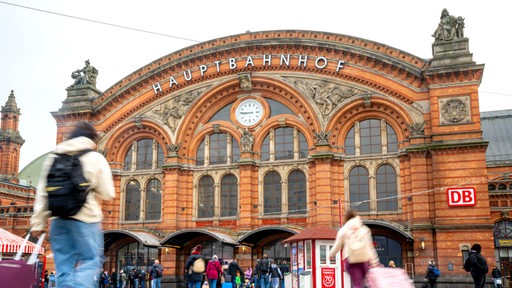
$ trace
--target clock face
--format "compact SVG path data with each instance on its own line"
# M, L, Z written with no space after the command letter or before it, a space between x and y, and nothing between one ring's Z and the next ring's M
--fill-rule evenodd
M239 123L245 126L251 126L259 122L263 116L263 107L261 103L254 99L248 99L241 102L237 107L235 111L235 117Z

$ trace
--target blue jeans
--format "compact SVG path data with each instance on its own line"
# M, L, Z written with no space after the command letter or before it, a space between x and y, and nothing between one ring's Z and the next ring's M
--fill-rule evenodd
M188 282L188 287L191 288L201 288L201 287L203 283L202 281L200 282Z
M56 218L51 221L50 228L50 242L54 257L54 261L56 269L59 288L87 288L96 287L98 283L98 277L104 261L104 243L101 223L85 223L80 221L68 219Z
M157 278L153 278L152 283L152 288L161 288L161 277Z
M209 287L214 288L216 287L217 279L208 279Z
M260 283L260 288L270 288L269 274L263 275L264 274L260 275L259 279Z

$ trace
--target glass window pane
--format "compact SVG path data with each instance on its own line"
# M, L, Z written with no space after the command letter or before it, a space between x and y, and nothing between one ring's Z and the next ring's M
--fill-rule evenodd
M161 146L157 143L157 168L161 168L163 165L165 160L164 151Z
M345 140L345 155L355 155L355 148L354 127L352 127L349 131Z
M223 133L218 133L210 135L209 150L210 160L210 164L214 165L217 164L226 164L227 162L227 135Z
M398 211L397 186L396 173L393 167L389 165L381 165L377 170L376 177L377 199L377 207L378 211Z
M132 161L133 145L132 145L125 156L124 165L124 170L127 171L131 171L132 169Z
M232 122L231 119L230 115L231 109L233 103L231 103L215 113L214 116L208 121L211 122L220 120Z
M206 218L213 217L214 213L214 179L210 176L206 176L199 179L198 192L198 218Z
M203 166L205 162L205 145L205 141L203 138L203 140L199 146L197 150L196 157L196 165L199 166Z
M307 212L306 195L306 177L304 173L299 170L295 170L289 175L288 184L288 214L304 214Z
M270 99L266 99L270 107L270 117L273 117L279 115L286 114L290 114L295 116L295 112L294 114L293 111L283 104L277 101Z
M153 140L149 139L143 139L138 141L137 142L137 161L136 165L138 170L152 169L153 149Z
M134 180L130 180L126 186L125 212L125 221L135 221L139 220L140 216L140 206L141 198L140 183Z
M387 130L386 128L387 138L387 149L388 153L394 153L398 151L398 139L396 134L393 128L388 124L386 124Z
M294 155L294 150L293 133L294 129L290 127L283 128L279 128L275 130L274 144L275 150L275 160L293 159Z
M238 211L238 188L237 179L233 174L228 174L223 177L221 181L221 217L236 216Z
M369 174L367 170L363 167L358 166L354 168L350 171L349 182L349 188L350 202L357 211L362 212L369 212L370 208L369 201Z
M232 138L232 163L235 163L240 160L240 150L239 145L235 138Z
M271 172L266 174L264 178L264 214L272 214L278 216L281 211L281 203L282 199L281 192L281 179L280 175L276 172Z
M270 139L270 135L267 135L264 140L261 147L261 153L260 160L263 161L269 161L270 159Z
M162 195L162 187L161 182L157 179L152 179L147 183L146 194L146 211L145 220L159 220L161 217L161 213L162 207L161 203Z
M360 136L361 150L361 154L372 154L381 153L381 140L380 125L381 121L376 119L372 119L368 120L360 121Z
M300 159L307 158L308 156L308 144L304 135L300 132L299 133L299 157Z

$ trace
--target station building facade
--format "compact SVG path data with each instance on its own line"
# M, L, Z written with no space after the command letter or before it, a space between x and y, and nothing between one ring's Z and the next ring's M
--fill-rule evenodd
M290 250L282 241L311 227L339 228L342 214L348 209L356 209L371 229L382 264L392 260L421 282L428 263L432 258L440 265L445 283L464 283L467 273L461 267L472 243L480 243L488 263L495 263L504 254L503 263L508 266L510 241L508 209L511 205L510 161L499 161L489 166L485 156L490 141L483 136L478 90L485 66L473 61L467 38L462 37L448 41L434 40L432 59L424 59L387 45L351 36L315 31L282 30L247 33L220 38L193 45L159 58L122 79L103 92L96 89L94 83L75 83L69 87L61 108L52 114L57 123L57 142L64 140L77 121L87 120L94 124L102 137L97 146L112 166L117 193L115 200L103 202L105 238L106 269L147 268L156 257L163 263L166 285L180 286L183 281L184 264L193 246L200 243L207 258L217 254L222 261L237 258L242 267L253 266L265 252L271 259L290 261ZM309 269L306 263L291 268ZM502 248L495 256L495 243ZM494 178L488 181L491 170Z

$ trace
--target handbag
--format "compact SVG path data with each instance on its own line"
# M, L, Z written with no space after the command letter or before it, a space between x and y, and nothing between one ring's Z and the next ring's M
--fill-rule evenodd
M367 274L367 282L369 287L376 288L388 288L392 287L409 288L414 288L413 282L408 275L405 270L401 268L379 267L374 267L369 270Z

